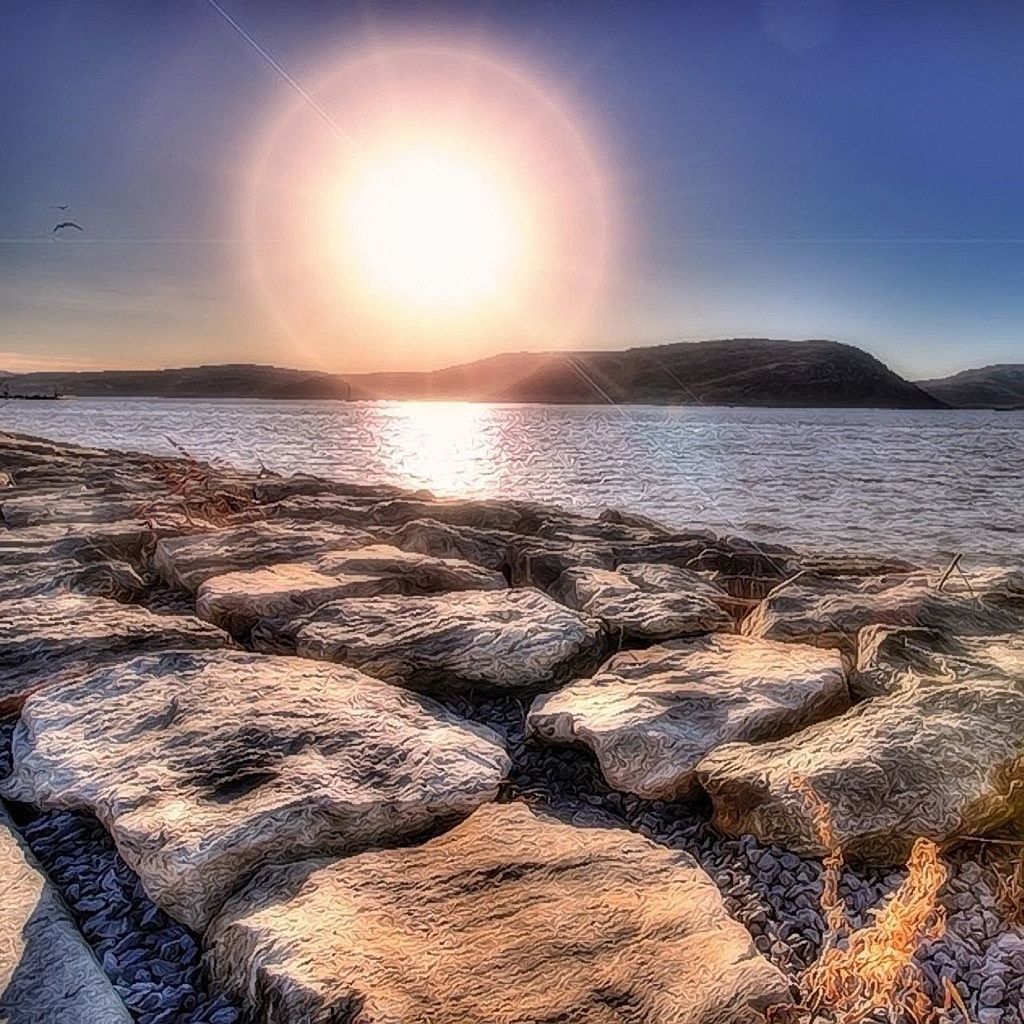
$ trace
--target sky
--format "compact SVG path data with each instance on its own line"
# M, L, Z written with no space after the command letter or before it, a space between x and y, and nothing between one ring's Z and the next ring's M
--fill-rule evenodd
M293 253L274 231L254 236L251 204L258 149L287 111L341 133L360 130L347 93L320 93L318 84L366 49L399 40L483 52L533 83L566 114L601 174L603 212L613 226L598 286L579 299L587 315L563 320L558 346L607 347L720 337L830 338L861 346L911 378L931 377L994 362L1024 362L1024 60L1024 5L1000 0L862 3L851 0L733 0L698 2L311 2L258 0L8 0L0 6L0 370L152 367L221 362L269 362L345 371L436 367L503 350L549 346L523 330L516 310L454 340L410 322L338 316L328 327L281 287L254 283L254 260L287 266ZM568 165L556 202L547 203L532 244L582 266L594 257L583 208L559 218L575 174ZM295 181L282 207L299 211L307 190ZM86 228L52 235L53 225L67 217ZM297 168L316 162L288 151ZM343 295L349 281L325 282Z

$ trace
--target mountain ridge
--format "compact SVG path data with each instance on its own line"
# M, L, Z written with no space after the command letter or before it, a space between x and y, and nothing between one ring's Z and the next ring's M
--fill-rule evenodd
M919 387L950 405L960 408L1024 409L1024 363L1000 363L964 370L946 377L916 381Z
M853 346L820 338L802 341L744 338L643 346L624 349L553 352L508 352L437 370L343 374L251 364L226 364L161 369L26 373L7 379L11 392L49 389L81 397L285 398L356 400L402 399L591 404L726 405L779 407L942 408L944 402L904 379L871 354Z

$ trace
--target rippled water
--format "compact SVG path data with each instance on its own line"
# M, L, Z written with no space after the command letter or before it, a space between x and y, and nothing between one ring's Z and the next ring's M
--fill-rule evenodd
M438 494L526 497L593 512L609 505L635 510L674 524L696 524L801 546L896 553L932 560L963 550L973 561L1024 561L1024 413L480 405L465 404L71 399L61 402L0 402L0 428L87 444L169 453L168 435L198 456L287 471L305 470L332 477L426 487Z

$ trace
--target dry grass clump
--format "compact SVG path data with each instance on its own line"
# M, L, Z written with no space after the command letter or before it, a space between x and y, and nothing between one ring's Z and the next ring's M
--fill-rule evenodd
M860 1024L880 1010L890 1021L908 1024L936 1024L942 1013L925 991L923 974L914 957L924 943L941 937L946 927L945 911L937 897L949 874L936 843L922 837L915 842L907 866L908 876L867 926L852 931L839 895L839 881L844 858L834 835L830 810L804 779L792 781L804 798L823 847L828 851L824 864L824 885L822 905L829 931L819 958L801 977L802 1003L815 1016L822 1012L839 1024ZM966 1011L955 989L947 985L946 1004L956 1004L966 1018Z
M139 516L146 517L158 512L166 498L177 499L176 506L183 513L190 524L198 526L226 526L236 522L254 509L251 497L224 488L209 465L202 463L170 438L166 440L182 455L183 461L158 463L156 474L165 492L139 509Z

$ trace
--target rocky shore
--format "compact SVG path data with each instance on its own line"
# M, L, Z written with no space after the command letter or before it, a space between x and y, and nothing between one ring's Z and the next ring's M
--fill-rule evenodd
M938 1021L1013 1024L1024 1022L1024 907L1014 873L1024 811L1024 577L1001 568L950 574L889 559L802 552L699 530L678 530L610 509L596 519L526 502L437 500L427 494L68 446L0 433L0 791L11 819L0 832L24 852L26 883L53 887L71 916L40 925L85 937L80 975L107 987L140 1024L264 1022L630 1022L700 1024L812 1019L802 975L830 940L821 857L840 849L846 861L839 888L852 929L864 926L903 884L914 840L937 843L946 879L938 898L945 919L914 955ZM0 912L0 1020L44 1020L19 1001L36 946L16 944L18 900L5 896ZM75 1000L52 992L53 1020L103 1021L105 995ZM807 791L828 811L828 843ZM907 1021L882 1006L863 1020ZM816 1019L853 1022L825 1005Z

